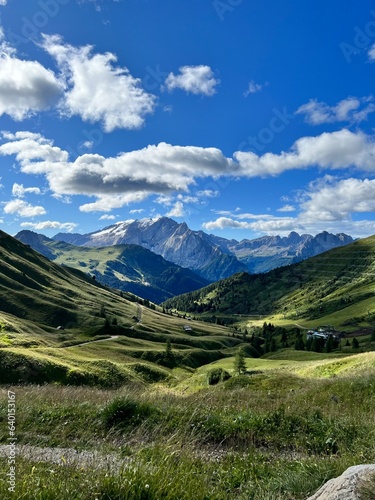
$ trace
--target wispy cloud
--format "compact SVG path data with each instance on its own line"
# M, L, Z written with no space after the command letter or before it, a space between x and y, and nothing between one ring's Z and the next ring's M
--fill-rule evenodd
M24 222L19 225L22 227L29 227L36 230L56 229L63 230L68 232L72 232L77 226L77 223L67 222L63 223L56 221L44 221L42 222L33 223L31 222Z
M268 82L267 82L263 84L256 83L256 82L252 80L248 83L248 87L246 91L244 92L244 96L247 97L248 95L258 93L258 92L262 91L263 88L268 85Z
M324 102L320 102L315 99L311 99L308 103L301 106L295 113L304 115L306 122L312 125L316 125L339 122L349 122L358 123L366 120L369 114L375 112L375 104L372 96L359 98L355 97L349 97L339 102L334 106L330 106Z
M293 212L297 209L292 205L284 205L284 206L276 210L279 212Z
M100 220L115 220L116 218L116 216L107 214L102 215L99 219Z
M373 44L370 48L368 52L368 57L371 62L374 61L375 61L375 44Z

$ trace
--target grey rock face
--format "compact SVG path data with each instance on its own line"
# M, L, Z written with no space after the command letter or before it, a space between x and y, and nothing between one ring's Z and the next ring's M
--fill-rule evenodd
M375 474L375 464L369 464L365 465L359 465L350 467L340 476L330 480L317 491L314 495L310 496L307 500L360 500L358 489L359 482L367 478L371 474ZM375 497L375 491L374 493L374 499Z
M82 245L91 247L102 246L109 246L123 244L134 244L139 245L161 256L165 259L180 266L193 270L209 281L214 281L228 277L237 272L244 272L248 270L246 265L238 261L235 256L223 252L208 239L208 235L201 231L193 231L184 223L180 224L169 218L163 217L158 219L146 219L120 222L96 232L80 236L60 233L52 239L66 241L80 246Z
M349 236L341 233L336 235L325 232L320 233L315 236L304 234L300 235L295 232L291 232L287 237L273 236L266 236L252 240L243 240L240 242L231 242L228 246L229 251L233 253L240 261L245 263L251 272L256 273L267 272L278 267L296 263L324 252L353 242L353 239Z
M59 233L53 239L81 246L109 246L121 244L134 244L142 246L147 249L182 267L188 268L196 272L209 281L216 281L240 272L263 273L275 268L295 263L336 247L344 245L353 241L352 237L342 234L334 235L327 232L320 233L314 237L307 234L300 235L293 231L287 237L273 236L266 236L252 240L245 239L240 242L206 234L202 231L193 231L184 223L180 224L166 216L158 219L147 219L124 221L110 226L98 231L84 235Z

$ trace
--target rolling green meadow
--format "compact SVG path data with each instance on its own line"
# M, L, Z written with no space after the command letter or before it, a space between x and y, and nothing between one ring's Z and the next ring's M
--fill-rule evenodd
M0 499L117 499L271 499L306 499L329 479L341 474L348 466L375 462L375 346L372 304L373 289L371 252L374 240L355 243L344 259L344 248L324 254L325 269L319 273L319 257L313 259L309 269L304 262L278 271L281 281L277 285L275 273L249 279L256 289L248 289L248 278L237 275L227 283L222 282L195 295L176 298L173 307L153 305L130 294L112 290L79 271L57 265L6 234L0 232ZM298 337L306 341L305 329L330 323L347 334L331 352L294 348ZM8 391L15 395L17 452L15 463L16 491L8 491L9 452ZM255 353L249 341L252 334L262 339L264 322L273 323L274 349ZM262 307L230 311L228 292ZM245 368L238 374L234 362L241 348L245 358ZM371 487L363 487L363 500L371 499ZM287 331L287 347L282 339L282 327ZM213 372L226 376L213 381ZM351 281L343 278L351 268ZM331 288L324 289L324 275ZM329 253L333 264L329 272ZM289 280L291 274L302 279ZM233 286L238 280L243 288Z

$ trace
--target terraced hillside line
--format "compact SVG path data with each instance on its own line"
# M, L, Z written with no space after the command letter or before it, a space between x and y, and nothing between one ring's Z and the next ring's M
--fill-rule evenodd
M142 315L143 311L142 310L142 306L139 304L137 304L138 311L137 314L138 322L141 323L142 321Z
M78 347L84 345L100 342L108 341L117 339L120 337L117 335L112 335L108 338L95 340L90 340L83 342L79 344L71 345L73 346L69 346L66 348L74 347Z
M26 445L16 445L16 455L25 459L36 462L42 462L53 463L59 465L75 466L81 468L87 468L92 469L94 468L107 469L118 472L131 462L131 458L127 457L121 458L117 455L113 454L108 454L104 455L94 451L80 451L70 448L41 447ZM5 458L9 456L9 445L0 445L0 457Z

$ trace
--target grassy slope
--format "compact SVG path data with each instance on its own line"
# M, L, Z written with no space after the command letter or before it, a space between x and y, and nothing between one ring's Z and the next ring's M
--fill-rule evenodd
M187 366L194 367L224 356L228 347L238 344L239 340L228 338L228 330L222 327L192 321L193 331L187 335L183 328L185 320L146 308L119 295L95 282L82 272L59 266L4 233L0 233L0 354L1 362L0 378L4 381L27 381L46 382L55 380L71 384L87 383L91 384L116 385L133 378L148 380L154 374L156 378L172 373L159 365L166 365L164 354L167 338L171 341L174 354L177 360ZM89 342L103 336L119 336L119 338L95 343ZM63 326L65 330L57 330L57 326ZM74 347L78 343L85 344Z
M17 493L8 496L4 481L0 481L0 498L30 498L30 490L34 500L47 498L64 499L118 498L136 500L147 498L186 499L206 499L303 500L330 478L339 475L348 467L357 463L375 462L375 445L373 440L375 391L374 383L375 367L374 353L364 353L351 357L299 352L284 350L262 360L247 360L253 375L236 377L214 387L207 387L205 366L189 379L185 379L177 386L127 386L115 391L87 388L61 387L55 385L12 387L16 395L18 444L24 444L92 450L104 455L110 453L123 460L124 470L119 470L109 463L100 469L100 460L96 460L89 468L66 465L65 452L61 453L60 464L44 463L37 460L17 458ZM5 397L0 399L0 417L4 418L7 409ZM0 442L6 443L7 430L4 425L0 430ZM0 459L2 480L8 467L5 459ZM350 370L342 370L338 362L350 365ZM330 374L322 373L322 367L330 367Z
M375 271L375 237L370 237L338 249L335 249L300 263L259 275L239 274L195 292L171 299L164 304L169 307L196 312L200 303L205 315L225 315L241 314L251 316L261 315L262 322L266 319L296 321L308 327L318 323L346 327L354 326L374 319L373 297L375 292L375 282L373 278Z

